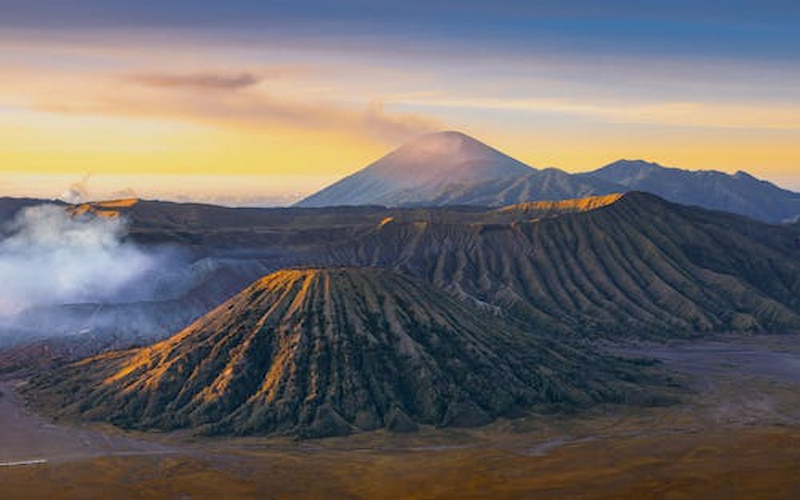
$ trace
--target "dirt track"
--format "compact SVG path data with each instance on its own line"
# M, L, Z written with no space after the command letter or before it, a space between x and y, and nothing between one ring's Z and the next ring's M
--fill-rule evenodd
M172 452L170 448L159 444L136 440L111 433L104 433L97 430L79 427L68 427L55 424L27 410L15 388L21 381L0 381L0 441L0 467L31 466L54 461L79 460L106 455L161 454Z

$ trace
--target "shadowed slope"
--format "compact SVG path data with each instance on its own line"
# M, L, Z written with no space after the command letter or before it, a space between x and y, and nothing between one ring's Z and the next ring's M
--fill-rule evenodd
M7 223L13 220L18 214L23 209L39 205L46 204L65 205L64 203L56 200L45 200L29 198L0 197L0 237L6 229Z
M677 205L645 193L630 193L597 209L540 219L535 210L529 217L519 206L509 210L523 212L516 223L439 224L426 222L393 222L381 225L355 243L342 244L328 251L327 262L392 267L423 278L460 296L506 308L526 323L543 321L572 332L628 334L716 331L779 331L800 329L800 233L791 229L766 225L743 217ZM576 206L590 202L574 202Z
M653 163L642 161L621 160L587 174L593 177L624 186L629 190L647 191L674 202L698 206L740 214L757 219L775 223L793 219L800 216L800 194L780 188L772 183L758 179L747 173L740 171L732 175L717 171L692 171L675 168L669 168Z
M634 401L642 394L632 380L648 380L634 364L595 355L521 332L491 314L480 312L417 280L379 269L309 269L276 272L264 278L175 336L151 347L107 354L68 366L38 380L33 392L63 399L56 405L89 417L107 419L122 426L169 429L192 426L216 433L284 433L311 436L331 435L384 427L395 430L413 430L419 423L441 426L469 426L483 424L499 416L512 416L530 408L575 408L603 401Z
M630 188L584 174L571 174L555 168L547 168L518 176L499 178L477 183L449 185L426 203L432 206L461 205L500 206L548 200L567 200L628 191Z

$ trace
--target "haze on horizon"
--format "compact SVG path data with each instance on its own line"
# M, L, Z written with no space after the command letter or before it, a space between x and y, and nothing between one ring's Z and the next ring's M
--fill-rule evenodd
M90 172L99 192L157 197L177 193L296 199L366 165L410 137L430 130L455 129L464 131L535 167L555 166L570 171L588 171L620 158L640 158L689 169L743 170L800 191L800 67L795 56L800 50L800 7L789 1L639 2L615 0L599 5L591 1L420 2L387 3L356 0L335 3L238 0L228 2L84 1L80 2L0 0L0 190L2 195L58 196Z

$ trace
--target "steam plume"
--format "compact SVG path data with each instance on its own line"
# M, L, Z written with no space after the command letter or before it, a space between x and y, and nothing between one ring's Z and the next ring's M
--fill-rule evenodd
M53 205L41 205L23 210L6 229L6 236L0 242L0 317L9 317L30 307L106 300L127 284L156 267L158 259L132 244L123 242L127 224L122 219L88 216L73 218L63 208Z
M89 193L89 182L92 176L90 173L84 175L80 180L73 183L70 186L61 196L61 200L73 204L81 203L88 200L90 196Z

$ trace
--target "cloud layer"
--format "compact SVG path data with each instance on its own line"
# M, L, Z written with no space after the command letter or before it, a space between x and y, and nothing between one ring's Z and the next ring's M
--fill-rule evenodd
M171 119L225 127L245 127L267 131L281 131L287 127L299 130L314 130L343 132L370 138L394 145L418 134L441 128L442 123L432 117L415 114L389 112L381 99L364 102L345 102L288 94L284 84L272 86L270 79L255 72L206 71L180 73L152 72L126 75L119 84L109 84L114 81L110 76L100 85L76 90L77 94L62 97L51 94L37 97L36 110L67 115L95 115Z
M206 73L178 74L150 73L130 75L128 79L133 82L146 86L161 88L179 88L225 90L240 89L255 86L262 81L262 77L246 72L239 73Z

